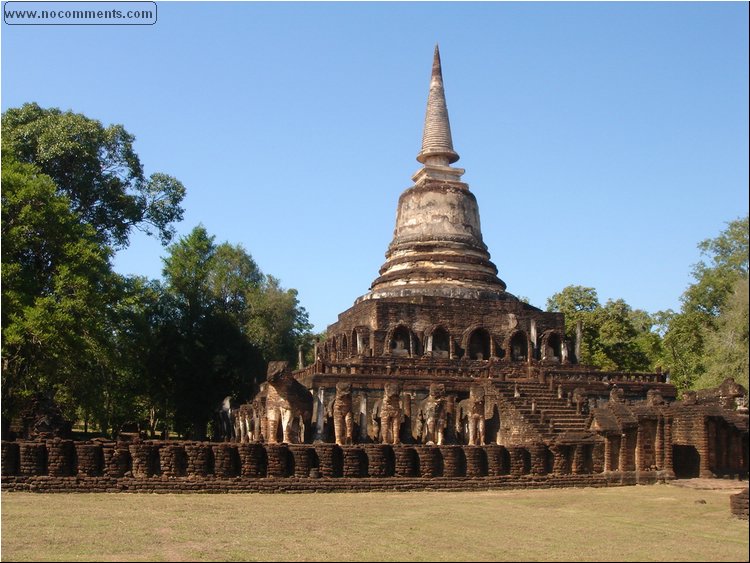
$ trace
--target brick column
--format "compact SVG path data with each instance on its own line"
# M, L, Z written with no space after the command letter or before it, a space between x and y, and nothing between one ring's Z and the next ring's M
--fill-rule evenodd
M328 478L341 477L343 472L343 458L341 449L337 444L322 443L314 445L319 461L319 468L321 477Z
M443 468L442 475L445 477L460 477L466 475L466 462L464 458L464 453L461 446L453 445L449 445L445 446L438 446L442 459L442 464Z
M395 461L394 468L395 477L414 477L418 475L419 461L415 450L413 447L403 446L395 446L393 447Z
M584 473L584 454L585 456L584 447L582 444L577 444L574 448L573 458L572 463L572 474L580 474Z
M237 445L226 443L212 445L214 461L214 474L218 477L226 478L238 476L239 472L239 459Z
M306 478L310 476L312 447L307 445L290 445L288 448L294 462L294 477L301 478Z
M364 466L364 451L362 447L356 446L342 446L343 456L343 476L353 478L363 477L365 475Z
M279 478L288 476L288 466L287 457L289 454L288 446L285 444L266 444L265 448L267 457L267 473L268 477L277 477Z
M643 432L642 423L639 421L636 432L635 461L635 471L641 471L645 469L643 466L644 465L643 444Z
M657 419L657 425L655 443L655 461L656 465L659 470L663 469L664 461L664 441L663 437L664 429L664 417L660 414Z
M604 471L605 457L605 443L600 441L595 443L592 447L592 473L601 473Z
M75 470L74 461L75 451L73 441L56 438L46 442L47 450L48 475L52 476L61 477L72 476Z
M77 462L77 474L83 476L98 476L102 475L103 467L103 457L101 444L88 442L75 442L75 447Z
M392 446L385 444L369 444L364 446L365 453L367 457L368 476L373 477L387 477L394 475L393 460L394 456Z
M669 475L673 475L673 453L672 430L672 418L668 416L664 418L664 449L663 468Z
M188 476L205 476L213 472L213 453L210 445L205 443L194 442L185 444L185 449L187 460L187 466L186 471Z
M510 461L510 474L517 477L522 475L524 471L523 454L522 448L516 447L509 447Z
M530 446L529 450L531 459L531 473L535 475L542 475L546 474L545 465L545 447L541 444Z
M248 478L260 478L266 476L267 459L265 450L261 444L257 443L243 443L238 445L238 452L240 460L240 476Z
M438 447L432 446L421 446L415 449L419 458L419 464L420 476L424 478L430 478L438 476L441 472L441 460L439 456L439 451Z
M609 435L605 435L604 450L604 465L603 469L605 473L612 471L612 443L611 439Z
M618 468L621 472L629 470L628 442L627 432L624 432L621 436L620 443L620 447L618 464Z
M183 446L176 444L165 444L159 449L160 465L162 475L170 477L180 477L186 475L187 465L187 457Z
M113 443L108 443L103 447L104 461L104 472L106 476L114 478L120 478L124 476L126 472L130 470L131 466L131 457L127 443L115 442Z
M466 446L463 450L466 461L466 477L478 477L487 476L489 473L488 467L487 452L482 446Z
M135 443L128 446L132 462L132 473L135 478L143 478L152 476L154 474L154 470L152 462L152 456L153 448L152 444L146 443Z
M715 452L715 425L710 421L704 418L702 419L704 429L702 438L699 442L698 447L700 458L700 477L707 478L715 477L711 469L711 458Z

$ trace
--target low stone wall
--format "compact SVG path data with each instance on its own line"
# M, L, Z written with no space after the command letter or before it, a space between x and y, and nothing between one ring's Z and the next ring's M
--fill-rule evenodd
M735 516L742 519L748 520L749 502L749 489L747 487L739 493L730 496L730 511Z
M134 443L90 441L51 440L46 442L2 442L2 491L76 492L314 492L397 490L482 490L498 488L594 486L618 485L663 480L658 474L624 476L620 474L586 473L544 473L538 465L527 461L545 446L507 447L494 445L481 446L363 445L341 446L325 443L309 445L217 443L178 441L147 441Z

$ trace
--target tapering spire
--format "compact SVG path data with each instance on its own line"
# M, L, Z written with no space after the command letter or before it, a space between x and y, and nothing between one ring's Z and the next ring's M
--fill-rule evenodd
M417 156L418 161L424 164L447 165L459 161L459 156L453 149L452 139L443 83L440 55L438 44L435 49L425 120L421 152Z

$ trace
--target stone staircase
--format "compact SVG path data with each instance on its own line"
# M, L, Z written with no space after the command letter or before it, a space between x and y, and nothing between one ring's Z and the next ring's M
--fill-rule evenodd
M504 400L513 405L516 410L523 416L524 420L535 428L545 442L555 442L567 436L580 438L583 434L589 434L587 427L587 416L578 414L574 405L569 405L566 399L557 397L557 393L550 390L546 385L536 382L507 382L499 388L500 394ZM516 389L520 396L516 397Z

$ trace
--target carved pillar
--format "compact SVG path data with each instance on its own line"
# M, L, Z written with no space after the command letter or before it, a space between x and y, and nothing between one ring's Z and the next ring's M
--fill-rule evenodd
M449 356L450 360L455 358L455 344L454 339L451 335L449 338Z
M575 350L575 359L576 363L580 363L581 354L582 332L582 321L578 320L576 324Z

